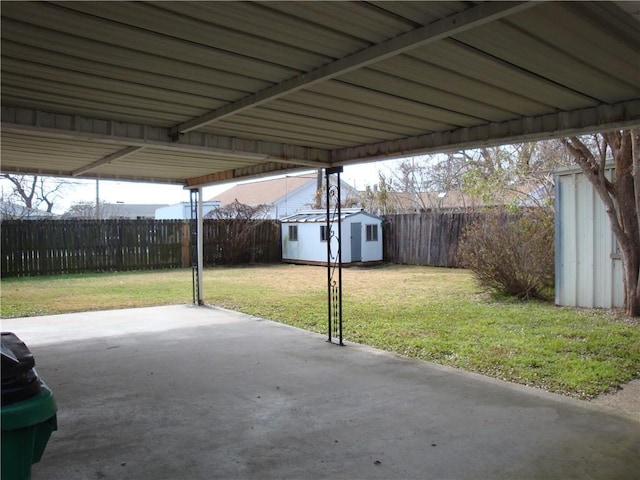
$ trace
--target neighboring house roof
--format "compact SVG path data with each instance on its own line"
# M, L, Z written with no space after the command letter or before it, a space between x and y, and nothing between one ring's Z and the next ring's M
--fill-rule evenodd
M316 182L317 178L315 174L310 175L290 176L279 178L239 184L211 198L210 201L219 201L224 206L232 203L235 201L245 205L255 206L265 204L272 204L303 186L311 182Z
M21 219L36 220L57 218L59 216L54 213L36 209L28 209L27 207L9 202L4 201L0 201L0 217L3 219Z
M321 205L325 203L325 193L318 199L317 175L315 173L295 176L289 176L254 182L239 184L212 198L211 201L220 201L223 207L235 202L252 207L266 205L270 209L265 214L265 218L281 218L313 207L319 199ZM359 192L341 179L341 198L344 204L354 205L358 204ZM334 185L337 179L332 175L331 181Z
M327 214L326 210L310 210L306 211L303 211L280 219L282 223L325 223L327 220ZM349 217L359 214L373 218L378 220L382 220L382 218L364 211L358 208L342 208L340 219L343 220Z

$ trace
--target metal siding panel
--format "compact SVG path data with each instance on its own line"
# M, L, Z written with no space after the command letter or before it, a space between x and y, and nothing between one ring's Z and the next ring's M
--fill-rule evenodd
M565 246L563 242L565 225L562 220L565 207L565 202L564 198L565 194L564 177L556 175L554 179L555 191L554 205L555 209L554 224L554 236L555 250L554 269L555 305L564 305L565 285L565 269L564 265L565 255Z
M593 261L594 257L593 243L594 233L594 210L596 207L593 188L583 175L578 177L577 188L577 199L576 210L578 232L577 241L577 261L576 280L577 286L576 297L578 306L587 307L594 307L594 302L593 294L594 288L594 265Z
M45 82L33 80L22 86L12 84L10 79L3 89L3 96L15 97L28 91L30 103L36 100L52 105L65 104L70 96L74 96L74 105L78 110L68 110L77 112L81 108L85 108L92 112L99 110L103 118L121 119L118 114L128 115L153 126L161 126L172 125L176 119L184 119L204 111L202 108L178 103L171 104L152 97L145 98L138 96L132 95L124 91L117 93L117 91L97 89L92 86L88 87L55 82ZM131 101L132 97L135 97L135 107ZM61 113L61 108L56 108L56 112ZM27 107L26 102L21 102L22 106Z
M462 78L458 75L448 72L441 81L436 81L437 67L432 67L428 76L423 77L422 82L409 81L393 74L390 68L386 73L372 69L365 69L347 74L340 77L341 80L360 87L401 98L453 112L472 111L474 117L481 118L487 121L495 121L514 116L514 111L508 111L489 104L490 91L495 96L503 96L509 93L487 86L476 95L470 97L470 85L478 86L478 82ZM448 92L444 88L448 86Z
M638 87L616 78L616 72L612 75L585 63L581 59L559 49L556 44L547 43L544 38L545 32L527 32L517 28L509 22L499 22L454 36L457 40L495 56L536 76L550 80L582 94L609 103L614 103L623 98L634 98L638 93ZM593 104L588 102L574 107L585 107ZM522 55L522 51L526 51L528 55ZM505 37L511 40L505 43Z
M277 100L269 104L269 109L273 111L284 112L303 116L312 117L341 124L353 125L379 131L396 138L399 136L409 136L419 134L421 130L414 128L401 127L381 118L372 118L368 116L358 115L345 111L342 102L337 102L333 108L327 105L328 101L321 101L317 107L298 102L294 102L289 100ZM336 107L341 109L341 111L335 110Z
M172 113L145 111L134 105L116 105L105 102L97 102L92 99L90 93L87 100L76 98L69 104L69 98L56 92L44 93L24 88L3 85L2 92L2 99L6 104L17 105L24 108L54 112L62 114L75 115L94 118L97 111L101 119L142 124L157 127L169 127L182 120L184 116Z
M430 120L439 126L441 130L447 129L456 126L470 126L478 121L470 116L452 111L448 111L435 107L396 97L346 83L336 80L332 80L312 86L309 90L329 96L348 99L367 105L375 105L380 108L386 109L421 118Z
M428 120L402 112L381 107L375 104L370 104L353 100L347 96L326 95L321 92L315 92L306 90L289 95L286 99L314 107L326 108L339 113L345 112L350 115L354 115L386 122L391 124L408 132L413 131L423 132L425 130L433 130L437 128L442 127L442 123L436 121Z
M315 52L333 58L339 58L369 46L370 42L358 39L349 33L339 32L332 28L310 21L305 21L280 12L272 8L270 3L228 2L162 2L159 7L184 15L238 31L252 32L256 35L283 44L293 45L297 48Z
M560 2L549 2L544 9L533 9L525 15L515 15L508 21L527 33L537 36L572 58L577 59L586 66L599 72L614 76L618 80L633 86L633 80L638 74L638 66L632 59L637 55L637 51L614 37L588 23L576 21L572 13ZM597 84L596 78L592 81ZM594 63L595 58L599 59Z
M621 261L611 259L613 244L613 236L608 217L601 200L588 180L580 171L570 174L561 174L557 176L556 219L556 303L560 305L593 308L623 307ZM606 175L611 176L610 168Z
M214 93L219 92L231 99L239 93L210 87L201 89L203 94L195 94L179 91L179 83L174 81L166 83L164 87L159 87L157 82L144 85L136 81L127 81L122 78L107 78L102 75L61 68L57 66L40 65L16 59L4 57L2 61L3 80L6 84L22 86L23 75L28 75L32 78L33 86L44 92L51 90L62 93L69 92L75 94L86 89L95 97L107 95L111 97L132 97L127 99L130 104L132 100L153 101L157 104L159 108L172 112L186 106L202 110L203 106L215 107L226 104L226 99L217 99Z
M612 305L615 307L622 308L624 305L623 273L622 264L622 260L612 260Z
M569 108L577 101L584 101L584 95L570 91L560 85L532 75L528 72L515 68L509 63L459 42L448 40L414 51L408 57L438 66L464 78L468 77L475 82L474 88L482 88L482 83L494 88L485 91L493 97L493 103L504 108L508 105L518 105L517 111L521 109L530 115L539 114L541 109L547 112L550 105L562 109ZM403 76L409 73L418 80L420 76L412 69L401 69L398 74ZM428 74L422 75L425 82L433 81ZM491 98L482 96L482 101L489 102ZM443 82L442 87L449 90L450 86ZM495 91L501 93L505 97L496 97ZM461 94L469 94L468 90L461 90ZM457 80L453 86L459 88Z
M563 238L562 238L564 258L563 259L563 283L564 287L563 294L563 305L572 306L577 306L577 291L576 287L577 271L577 251L578 237L576 211L576 175L572 175L562 178L563 185L563 189L566 193L563 198L562 222L563 226Z
M316 54L308 50L303 50L294 45L273 41L268 37L259 35L253 30L239 31L217 22L206 22L201 18L186 17L160 8L153 4L145 4L138 2L128 2L124 8L119 4L110 2L65 2L65 7L92 16L125 24L138 34L146 31L161 32L163 37L205 46L244 57L258 59L262 61L303 71L307 71L332 59L328 56ZM141 39L145 36L140 34Z
M375 6L422 25L426 25L436 20L464 10L467 6L462 2L440 1L433 2L415 1L406 2L394 1L382 1L378 2L370 2Z
M595 196L594 201L594 269L592 275L594 279L593 302L593 307L604 308L611 308L611 271L612 265L610 256L611 248L611 231L609 227L609 221L600 199L594 191Z
M492 68L493 72L486 72L494 80L488 83L480 72L476 78L476 71L481 71L484 62L480 59L480 65L476 68L476 61L470 61L459 71L452 71L445 59L440 64L432 62L432 52L438 48L432 46L412 52L408 55L391 58L374 66L376 70L416 83L415 87L410 90L411 96L417 95L427 87L444 93L440 101L448 108L470 113L479 118L485 118L495 121L512 117L516 115L529 115L540 114L548 110L548 104L531 98L531 90L526 88L542 83L527 82L521 86L519 82L523 74L511 73L513 69L508 73L497 68ZM493 109L493 114L486 116L482 112ZM469 100L462 109L460 102ZM498 111L503 113L496 117ZM501 80L495 80L499 76Z
M269 125L282 131L283 135L295 128L302 132L307 131L310 137L314 137L318 132L322 132L326 135L358 144L371 142L378 138L390 140L398 136L385 131L365 128L340 121L328 121L309 116L280 112L267 108L255 108L250 113L237 115L233 118L246 121L265 127Z
M214 65L219 69L244 76L248 71L256 78L278 82L297 74L299 70L228 52L184 40L169 37L151 30L147 31L130 27L96 17L49 4L41 3L35 9L31 3L25 7L19 5L3 6L2 15L26 24L49 28L51 23L51 19L55 19L55 29L68 35L75 36L78 43L82 43L85 39L94 40L94 47L99 54L103 42L111 46L116 46L153 55L157 62L162 63L163 59L184 60L187 55L190 62L204 66ZM109 2L83 2L92 5Z
M292 131L285 132L277 127L277 125L263 125L259 122L243 120L237 116L230 120L224 121L205 128L202 130L215 135L234 136L241 138L248 137L253 139L271 142L282 142L286 140L288 144L293 145L324 149L330 149L348 147L353 145L353 139L349 140L335 138L324 132L314 132L307 128L304 132Z
M610 307L619 308L624 308L623 272L621 259L615 259L611 256L615 253L615 245L614 234L608 216L604 210L604 206L602 206L603 212L603 220L602 224L603 232L606 232L606 238L607 240L606 249L603 253L606 257L608 261L607 281L609 286L609 290L607 290L607 296L610 301ZM610 181L614 175L614 168L609 168L606 174Z
M180 83L181 90L192 84L213 85L242 92L242 96L254 90L260 90L270 86L271 82L223 71L219 64L199 65L180 59L172 59L165 57L159 57L154 53L148 53L86 39L79 41L77 37L63 33L44 29L2 18L2 57L26 58L37 63L58 65L71 69L76 65L88 65L88 73L101 74L123 78L123 70L129 75L149 74L153 77L168 77Z
M337 2L316 1L312 2L274 2L269 4L270 7L313 23L324 26L372 43L378 43L410 30L413 26L413 22L387 13L364 2Z

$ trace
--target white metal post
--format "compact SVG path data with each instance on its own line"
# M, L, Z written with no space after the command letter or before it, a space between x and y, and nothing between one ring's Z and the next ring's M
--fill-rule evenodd
M203 252L203 210L202 187L198 187L197 206L197 276L198 274L197 283L197 305L203 305Z

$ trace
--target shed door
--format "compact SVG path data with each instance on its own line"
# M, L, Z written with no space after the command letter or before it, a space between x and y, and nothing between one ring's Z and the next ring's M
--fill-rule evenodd
M351 262L358 262L362 261L361 254L361 223L351 223Z

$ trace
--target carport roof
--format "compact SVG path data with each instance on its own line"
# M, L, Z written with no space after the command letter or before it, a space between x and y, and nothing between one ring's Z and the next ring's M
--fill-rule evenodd
M640 125L640 25L637 2L393 2L4 2L2 6L2 172L177 183L190 187L305 169L353 164L360 162Z

